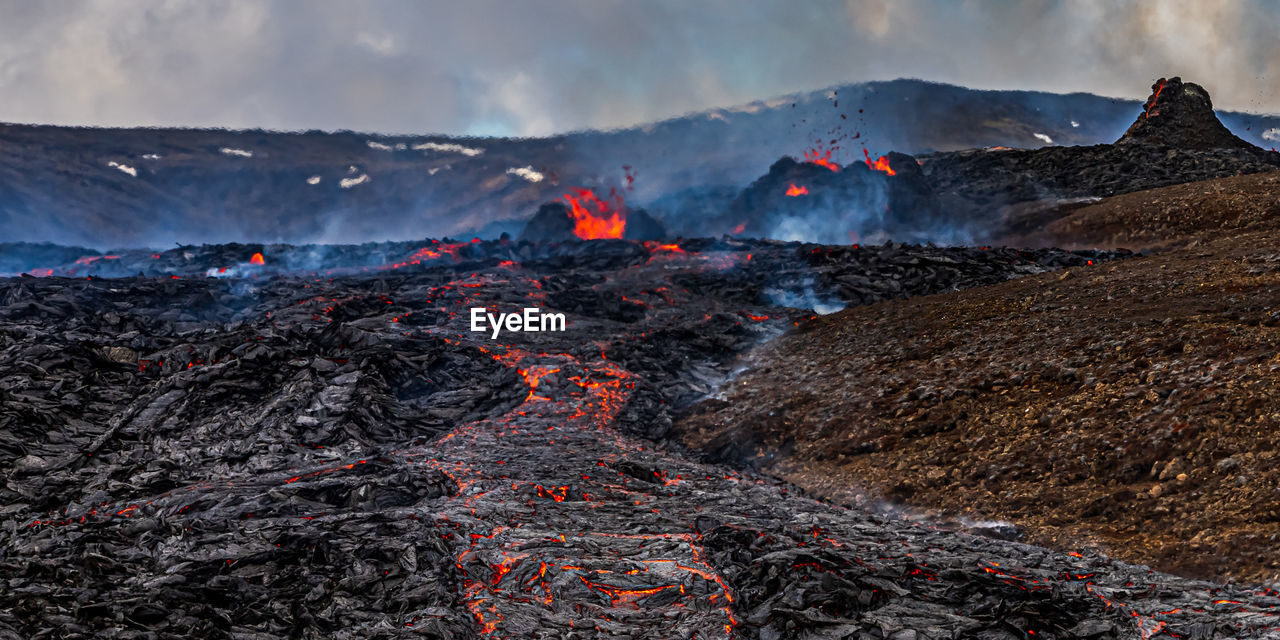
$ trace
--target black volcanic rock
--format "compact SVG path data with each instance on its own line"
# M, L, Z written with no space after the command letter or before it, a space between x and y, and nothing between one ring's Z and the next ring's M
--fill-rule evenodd
M626 213L626 226L623 238L633 240L660 240L667 237L667 232L663 224L644 209L629 209Z
M688 239L677 252L632 242L559 243L429 242L399 267L318 278L309 273L241 278L186 277L222 266L253 246L191 247L89 263L180 264L182 277L0 279L0 626L0 638L145 639L317 638L391 640L418 638L877 638L1128 638L1159 625L1183 637L1267 638L1277 599L1256 590L1184 580L1085 552L1068 555L813 500L768 477L698 462L660 441L675 414L728 378L743 352L811 315L767 300L804 299L806 287L853 304L952 290L1117 255L1049 250L823 246L760 241ZM471 332L470 308L516 309L531 302L572 316L569 332ZM353 262L373 262L385 248L368 244L331 250ZM302 248L264 246L267 270Z
M559 200L543 203L526 225L518 240L533 242L555 242L578 239L574 232L574 223L567 205ZM667 236L663 224L651 216L643 209L627 209L624 213L626 222L623 234L623 239L634 240L658 240Z
M574 224L570 215L568 206L561 201L551 201L541 205L535 214L528 222L519 237L520 241L542 242L559 241L569 239L573 237Z
M1208 91L1195 83L1183 83L1179 77L1160 79L1152 85L1152 93L1145 103L1142 112L1116 144L1136 143L1189 149L1258 148L1231 133L1216 117Z

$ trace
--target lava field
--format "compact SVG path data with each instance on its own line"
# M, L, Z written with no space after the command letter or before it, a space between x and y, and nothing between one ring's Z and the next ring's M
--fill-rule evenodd
M892 245L859 247L708 239L671 244L607 241L538 245L505 241L327 249L337 267L308 271L295 266L318 249L229 245L129 254L49 270L58 275L0 279L0 458L6 471L0 494L0 638L803 638L991 638L1262 637L1275 633L1277 594L1174 577L1088 553L1063 553L809 498L791 486L751 472L697 461L667 438L673 413L734 383L733 356L813 317L808 307L839 306L953 290L1062 267L1082 268L1126 254ZM469 308L512 311L533 306L567 315L566 332L471 332Z

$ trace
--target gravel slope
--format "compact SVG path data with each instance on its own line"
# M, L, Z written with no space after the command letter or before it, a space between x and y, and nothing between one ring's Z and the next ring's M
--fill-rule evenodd
M1280 558L1273 552L1280 533L1280 358L1280 250L1280 233L1266 215L1275 204L1276 177L1259 176L1175 187L1109 200L1075 214L1081 220L1194 231L1191 235L1165 239L1185 246L1147 257L1035 276L960 292L857 307L812 321L747 357L748 370L676 424L684 443L714 459L750 462L819 494L869 503L881 499L976 520L1007 519L1019 526L1025 540L1068 550L1086 547L1183 575L1258 582L1280 581ZM1248 230L1213 231L1215 224Z

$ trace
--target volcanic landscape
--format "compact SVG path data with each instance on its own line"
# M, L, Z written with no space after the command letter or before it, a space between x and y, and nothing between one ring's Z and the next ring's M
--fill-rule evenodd
M949 369L919 370L932 334L958 352L985 339L1050 340L1063 323L1013 329L990 321L1009 287L1026 296L1050 282L1100 282L1135 269L1148 302L1170 278L1114 239L1195 252L1205 233L1241 237L1271 210L1205 219L1192 204L1154 224L1124 219L1134 197L1157 201L1192 180L1213 180L1220 194L1253 188L1268 198L1280 155L1230 140L1200 86L1160 80L1126 137L1113 145L885 156L839 167L826 155L780 160L724 207L712 224L747 235L784 226L809 210L872 202L884 209L849 232L924 240L937 225L984 231L987 244L811 243L737 237L670 238L671 219L626 209L623 199L583 189L541 206L519 238L329 245L225 244L102 253L52 245L0 246L0 289L0 638L631 638L635 639L1242 638L1280 637L1280 594L1258 580L1236 583L1123 562L1126 552L1042 534L1023 542L1025 523L995 520L1010 508L998 499L966 512L945 496L953 466L929 477L928 491L898 491L921 467L895 442L945 431L923 405L941 401L922 387L964 373L961 353ZM529 307L566 316L565 332L472 331L472 308L511 313ZM1012 388L1016 365L991 356L999 382L974 381L974 389ZM876 464L813 466L829 476L786 472L802 464L871 455ZM852 470L841 489L870 489L871 500L831 490L831 479ZM1121 286L1084 309L1107 317ZM860 396L909 395L896 412ZM969 517L920 517L912 501ZM957 464L986 462L959 454L969 439L947 451ZM1007 248L1015 242L1104 248ZM980 414L962 432L982 436ZM933 431L892 435L918 422ZM1091 473L1107 474L1109 461L1100 455Z

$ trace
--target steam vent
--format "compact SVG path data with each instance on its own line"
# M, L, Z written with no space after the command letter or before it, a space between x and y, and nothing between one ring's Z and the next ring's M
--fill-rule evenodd
M1152 93L1145 103L1142 112L1119 140L1118 144L1133 143L1195 149L1257 148L1233 134L1217 119L1208 92L1198 84L1182 82L1180 77L1160 78L1152 87Z

